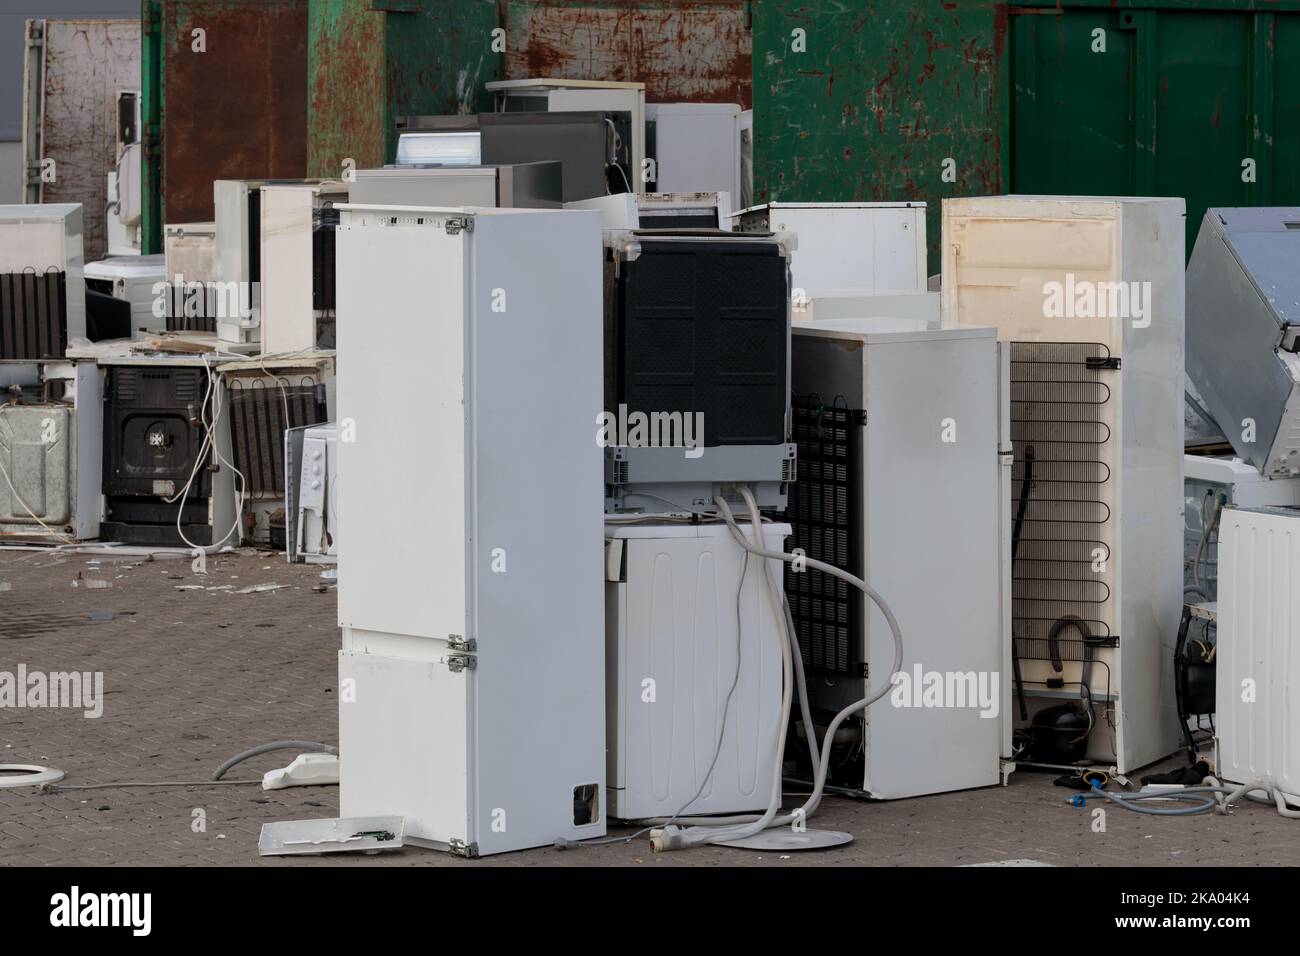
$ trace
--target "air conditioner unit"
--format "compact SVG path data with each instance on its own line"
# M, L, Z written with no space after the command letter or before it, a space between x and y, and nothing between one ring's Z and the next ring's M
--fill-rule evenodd
M643 83L539 78L492 81L485 84L486 90L495 94L497 113L537 112L562 113L600 111L608 114L614 156L626 180L624 184L629 192L645 192L645 184L641 175L646 155L646 116L645 87Z
M255 543L282 546L278 537L288 529L290 487L286 485L285 436L289 430L327 422L333 398L335 360L332 352L318 352L310 356L286 358L263 356L250 360L222 362L219 373L223 381L232 450L232 462L244 478L244 531Z
M338 236L339 381L339 568L340 678L356 698L340 705L340 814L404 816L407 842L473 856L603 835L606 816L602 552L576 543L602 540L600 449L593 438L601 400L599 217L595 213L558 210L455 210L343 206ZM374 335L375 315L385 316L385 333Z
M430 166L391 166L380 169L355 170L355 179L350 185L351 203L446 207L473 206L492 208L559 208L563 197L562 164L556 161L494 166L468 165Z
M773 202L741 210L733 215L733 228L741 232L793 232L798 243L791 258L791 293L797 304L818 296L856 294L866 291L927 292L925 203L797 203Z
M338 545L338 515L337 424L329 423L288 429L285 433L285 507L286 555L289 562L333 563L337 561Z
M730 202L726 192L712 192L666 193L623 193L566 203L565 208L596 209L602 213L602 224L605 229L637 230L642 229L688 229L731 230Z
M606 435L606 509L612 511L716 511L715 496L734 493L734 483L750 483L761 507L783 507L788 486L795 478L795 447L790 441L790 315L788 253L784 237L683 232L675 234L605 231Z
M1003 775L1002 757L1011 755L1012 675L1010 633L1010 445L1007 436L1007 362L991 328L929 330L848 322L796 325L793 340L794 433L798 443L800 471L783 518L793 528L789 549L829 563L863 578L886 599L898 620L905 647L904 685L843 726L835 755L832 783L879 798L896 798L997 784ZM892 634L881 612L857 590L823 573L786 566L785 586L802 653L814 718L823 728L837 711L888 684L894 655ZM929 698L934 682L954 690L951 698Z
M130 326L132 333L154 333L166 330L167 279L164 255L116 256L86 264L84 271L85 285L88 290L126 301L130 306Z
M775 619L766 586L762 559L746 555L725 524L606 524L606 674L609 816L624 819L765 811L770 799L777 740L785 730L781 723L783 629ZM767 550L784 551L789 525L767 524L763 532ZM772 562L772 577L780 589L781 569Z
M216 284L218 277L215 223L166 224L164 231L165 276L168 286L166 330L216 333L220 291Z
M1013 626L1017 664L1038 726L1030 726L1038 751L1071 751L1086 732L1087 759L1115 764L1122 774L1171 754L1179 745L1171 661L1182 608L1183 321L1184 203L1181 199L1010 197L945 200L943 207L943 320L946 327L993 326L1010 346L1012 436L1015 455L1013 482ZM1054 749L1053 737L1071 745Z
M655 191L668 193L709 191L724 192L737 204L742 194L741 175L741 108L738 104L715 103L673 103L669 104L647 104L645 108L649 156L653 157L654 180L650 184Z
M0 205L0 359L23 360L62 358L71 339L86 336L85 288L83 275L82 210L80 204Z
M240 542L235 502L236 482L231 465L229 400L220 377L199 357L169 356L164 358L105 356L98 360L104 371L103 507L102 540L154 546L201 547ZM207 432L212 431L212 441L204 442Z
M1226 509L1221 519L1216 666L1216 770L1222 779L1238 785L1266 777L1293 805L1300 806L1300 736L1295 727L1300 706L1300 631L1297 627L1294 598L1296 570L1300 565L1300 508Z
M1300 476L1300 275L1295 265L1300 259L1300 208L1285 208L1211 208L1206 211L1186 273L1187 303L1187 374L1238 456L1271 478Z
M100 377L94 363L58 363L39 367L38 400L11 399L0 405L0 467L5 481L0 482L0 536L7 539L84 540L99 537L101 409Z
M348 200L348 186L342 183L267 184L261 186L261 346L263 353L272 354L333 346L335 333L335 239L338 216L335 206Z

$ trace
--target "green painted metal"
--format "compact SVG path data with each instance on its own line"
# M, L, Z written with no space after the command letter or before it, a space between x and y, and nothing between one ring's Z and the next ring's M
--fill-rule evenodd
M767 0L754 6L755 190L760 200L927 200L931 272L938 271L939 203L945 197L1004 192L1183 196L1188 202L1189 242L1207 205L1300 205L1300 44L1300 0L1024 0L1014 3L968 0L942 2ZM1106 53L1092 53L1093 29L1106 30ZM1255 182L1242 182L1244 159L1255 160ZM804 30L805 52L797 52L798 30Z
M941 198L1004 192L1004 116L1006 7L996 3L918 3L913 0L832 0L766 0L754 6L753 44L755 133L754 160L756 201L926 201L932 270L936 272Z
M141 72L142 76L142 149L141 188L142 210L141 245L143 254L157 254L163 252L162 239L163 222L161 205L162 189L161 122L163 89L161 79L161 0L141 0L142 38Z
M395 120L398 115L472 112L481 106L484 84L500 75L504 52L493 51L493 32L499 25L497 0L310 0L308 50L308 169L312 176L339 176L345 160L351 159L357 168L373 167L392 160L395 149Z
M1012 191L1023 193L1062 193L1182 196L1187 200L1187 251L1189 255L1207 206L1300 205L1294 153L1279 149L1278 138L1294 146L1300 127L1300 91L1295 84L1300 35L1300 13L1234 9L1072 9L1012 17L1014 74Z

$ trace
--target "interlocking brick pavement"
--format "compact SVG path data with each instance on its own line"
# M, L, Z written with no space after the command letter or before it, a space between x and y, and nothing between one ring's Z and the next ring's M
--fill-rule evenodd
M339 645L334 592L317 593L319 567L287 565L281 557L248 551L209 559L207 576L194 575L187 560L146 560L0 550L0 670L103 671L105 684L104 714L97 720L63 709L0 709L0 762L52 765L67 771L66 784L206 780L225 757L278 737L336 742L335 655ZM547 848L473 861L415 848L376 856L258 858L259 829L266 822L338 815L337 787L264 792L257 786L142 787L40 793L30 788L0 791L0 865L535 866L593 864L643 866L956 865L1026 858L1057 865L1293 865L1300 860L1300 823L1284 820L1268 807L1245 805L1229 814L1160 819L1111 810L1105 834L1090 831L1091 814L1069 807L1049 775L1014 774L1010 786L883 803L828 797L812 825L849 831L858 838L849 848L788 855L709 847L655 856L645 841L563 851ZM232 778L251 779L292 759L292 751L259 757L231 771ZM273 582L290 587L261 593L235 594L238 588ZM196 809L206 816L205 833L191 827ZM111 587L87 588L86 579L111 581ZM177 590L198 583L206 590Z

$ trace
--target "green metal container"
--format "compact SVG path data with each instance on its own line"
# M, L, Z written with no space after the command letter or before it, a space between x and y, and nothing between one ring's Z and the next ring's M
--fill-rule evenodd
M391 162L395 151L395 118L402 115L465 113L492 108L484 87L492 79L555 78L645 82L648 102L750 102L750 0L410 0L311 0L309 15L309 169L312 176L338 176L349 158L359 169Z
M341 177L350 159L355 168L370 168L392 161L395 148L395 118L400 115L475 112L486 81L497 79L502 56L491 49L499 19L495 0L311 0L308 18L308 169L311 176Z
M762 200L927 200L931 273L937 272L940 199L1002 192L1179 196L1187 199L1188 249L1207 205L1300 205L1300 6L1296 0L1254 3L1249 0L1065 0L1027 0L1011 4L972 0L876 0L862 4L767 0L754 6L755 191Z

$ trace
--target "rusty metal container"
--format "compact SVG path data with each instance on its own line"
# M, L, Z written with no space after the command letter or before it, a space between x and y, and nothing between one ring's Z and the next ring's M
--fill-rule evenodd
M345 176L349 159L355 168L373 167L394 160L396 116L465 113L491 109L491 97L483 95L487 81L538 78L644 82L647 102L751 103L750 0L388 0L312 0L309 16L309 172L310 176Z
M212 182L218 179L304 178L307 167L307 0L143 0L144 28L143 110L145 131L144 252L162 252L162 223L208 221L214 218Z

